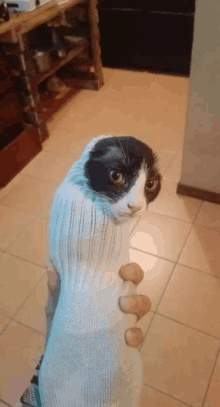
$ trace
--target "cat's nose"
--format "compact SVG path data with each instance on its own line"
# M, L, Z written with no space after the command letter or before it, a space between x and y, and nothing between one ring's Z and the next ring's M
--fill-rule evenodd
M135 213L142 209L143 206L141 205L129 205L128 203L128 208L133 212L131 213Z

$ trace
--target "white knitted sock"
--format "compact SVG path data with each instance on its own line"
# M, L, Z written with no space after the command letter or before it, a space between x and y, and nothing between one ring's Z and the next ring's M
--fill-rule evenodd
M81 166L76 164L59 188L54 199L50 223L50 253L52 262L61 279L61 290L51 329L39 375L39 387L42 407L108 407L112 406L137 407L138 399L141 387L141 360L138 350L128 347L125 342L124 337L125 330L135 325L136 316L124 314L119 310L118 299L123 294L123 281L118 275L120 267L129 262L129 229L127 224L116 224L110 218L106 206L91 193L84 189L84 181L80 177L83 172Z
M72 294L72 290L62 289L52 326L52 330L40 372L39 383L42 406L72 406L76 407L121 406L136 406L137 395L140 389L141 373L140 359L137 350L126 346L124 338L124 331L134 324L134 320L130 322L126 315L122 314L118 307L118 289L111 286L102 291L98 289L96 284L90 286L87 280L87 288L81 291L77 290Z

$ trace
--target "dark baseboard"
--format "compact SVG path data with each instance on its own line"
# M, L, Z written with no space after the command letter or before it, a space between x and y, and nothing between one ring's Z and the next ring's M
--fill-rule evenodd
M218 204L220 204L220 193L217 193L206 190L201 189L194 187L189 186L179 183L178 182L177 190L177 194L179 194L195 198L199 199L203 201L206 201Z
M32 125L29 125L13 140L2 149L0 151L0 188L5 187L12 179L17 174L29 163L31 159L35 157L42 149L39 132L36 126Z

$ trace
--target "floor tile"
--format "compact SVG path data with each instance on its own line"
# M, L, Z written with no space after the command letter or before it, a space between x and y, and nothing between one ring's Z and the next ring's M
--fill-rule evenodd
M176 128L172 127L166 128L161 124L153 125L148 122L145 116L135 119L133 113L125 113L107 108L106 110L100 111L97 118L93 118L88 125L93 129L93 134L111 134L115 135L120 134L129 134L144 142L151 147L154 151L159 152L160 150L164 150L174 155L178 150L182 148L184 137L184 132L182 128Z
M21 182L23 178L24 180L26 177L21 174L21 172L17 174L5 187L1 188L0 189L0 202L11 190L16 184ZM41 153L40 151L39 155Z
M94 119L90 118L83 123L83 119L81 116L84 114L79 114L79 122L80 123L76 124L77 117L77 113L72 107L70 112L66 115L65 120L65 125L61 123L56 123L56 132L50 132L51 136L44 142L43 147L44 151L48 151L61 157L61 156L65 157L70 156L75 160L81 153L83 149L90 139L98 135L97 131L97 127L100 123L96 123L96 118ZM68 132L63 130L65 126L69 126L70 128ZM94 126L90 124L93 119L94 121ZM59 132L58 130L61 125L62 128ZM82 109L81 109L81 112L87 111ZM84 102L84 109L86 109ZM49 128L50 130L50 124L48 124Z
M162 187L160 192L156 200L151 203L149 207L150 211L153 212L158 213L176 218L182 220L187 221L192 223L193 222L200 207L201 203L198 199L192 198L176 194L177 184L173 182L164 179L162 182Z
M38 206L38 210L36 210L38 218L39 217L44 218L48 220L49 218L50 213L54 195L61 181L55 180L53 182L49 183L47 181L47 184L49 184L47 189L46 192L43 192L42 195L44 194L43 201L43 205L40 205Z
M24 169L23 173L42 180L44 181L62 180L65 176L72 164L74 160L69 157L60 157L50 152L46 151L42 151L39 155L34 158L28 166Z
M163 179L165 174L167 170L167 169L172 161L174 157L174 153L167 151L161 150L155 151L158 157L158 167L159 171L162 176L162 180Z
M40 267L39 267L21 259L19 259L6 253L0 253L0 268L1 272L0 295L0 313L7 317L13 316L14 314L34 288L37 283L46 271Z
M25 213L27 212L22 211L16 212L14 209L6 207L0 204L0 248L1 250L5 250L22 231L25 227L34 217L34 215L30 214Z
M107 107L100 106L96 113L85 123L80 128L76 127L72 132L65 136L65 140L60 136L54 136L44 142L44 149L60 156L62 155L66 157L70 152L75 160L81 153L82 150L91 138L101 134L120 135L131 135L144 142L154 149L154 151L159 155L159 164L162 173L164 173L178 149L182 146L183 134L182 130L173 128L164 130L163 127L156 125L153 126L148 123L145 123L145 117L141 122L136 122L132 114L126 114L119 110L114 110ZM161 133L165 131L169 134L169 144L161 143ZM72 118L67 119L71 122Z
M204 407L219 407L220 393L220 357L219 355L211 381L207 396L205 402Z
M219 318L220 300L220 279L219 279L196 270L193 270L183 266L177 265L164 294L158 309L158 312L206 333L220 338L220 322Z
M159 123L155 125L150 124L150 122L146 123L144 119L139 123L135 123L136 126L132 125L133 131L129 133L149 145L157 154L161 151L168 153L174 157L177 152L183 148L184 134L184 128L167 127L169 128L163 126L165 125Z
M178 183L179 182L181 178L182 162L182 157L183 155L182 150L179 150L174 157L172 161L165 172L164 179Z
M186 404L176 400L160 392L145 385L143 385L141 397L141 400L140 407L147 407L145 406L154 407L186 407Z
M15 322L11 322L10 324L0 337L1 366L0 377L1 386L0 393L0 398L13 405L17 402L28 385L34 372L41 355L44 348L44 337L41 335L36 333L31 329L25 327Z
M19 321L26 325L39 331L45 334L46 332L46 327L45 308L48 296L47 276L45 276L40 282L26 301L14 318L17 321Z
M152 139L152 149L153 147L157 148L157 146L162 150L166 150L173 153L176 153L183 148L184 136L184 127L174 127L174 125L171 126L173 127L165 127L163 123L152 126L152 125L147 124L149 125L146 125L146 130L148 131L150 139Z
M220 228L220 205L204 201L199 211L198 215L196 219L195 224L199 224L204 226L211 227L216 228L214 227Z
M138 222L139 222L139 216L138 216L133 219L129 220L129 234L131 235L133 230Z
M169 75L159 75L148 72L135 72L123 70L117 70L105 68L104 73L104 78L111 74L110 79L106 79L107 82L103 91L104 95L111 101L120 104L123 98L123 105L121 104L122 109L125 103L126 110L130 109L138 113L138 110L141 109L142 114L146 116L148 122L157 124L161 120L164 124L164 126L180 126L184 125L187 96L188 82L188 78L179 78Z
M80 126L83 127L84 119L83 121L84 116L88 119L88 108L91 104L91 98L94 92L84 89L78 89L68 102L63 105L61 109L53 115L47 123L48 130L51 137L50 137L45 141L44 146L53 138L62 138L65 144L66 139L73 134L74 130ZM95 96L98 96L97 92Z
M138 251L139 250L130 249L130 262L136 262L141 267L144 272L144 278L138 286L137 290L138 294L143 294L149 297L151 301L152 305L151 310L155 310L158 304L162 294L173 270L174 264L167 261L145 253Z
M151 386L173 397L194 407L201 407L217 353L219 346L219 341L205 334L196 331L158 315L156 314L149 330L141 350L141 355L143 359L144 384Z
M130 244L132 248L137 248L145 252L159 256L169 260L176 261L184 244L190 230L191 225L189 223L179 220L174 219L158 214L154 214L148 211L141 217L139 222L133 231L131 237Z
M8 194L0 200L1 205L5 206L10 208L16 212L25 212L32 215L37 214L47 209L52 199L55 188L56 180L52 182L47 182L28 176L22 178L13 186Z
M18 238L14 240L12 244L6 249L6 252L22 258L38 265L44 267L44 261L49 249L48 236L48 220L36 217L28 226L27 225Z
M58 156L61 156L69 153L69 146L73 143L74 137L74 133L72 132L68 134L63 134L56 135L50 132L50 137L46 140L44 141L43 146L43 151L52 153Z
M146 335L149 328L151 322L154 315L155 314L150 311L148 311L148 313L141 318L137 323L136 326L142 330L143 335L144 339Z
M158 116L154 120L155 113L150 112L153 106L145 106L153 102L147 99L145 90L145 95L142 101L140 95L138 102L136 102L133 96L125 101L125 94L123 94L123 103L120 98L111 102L107 96L105 100L96 98L93 104L81 100L82 106L78 103L77 107L72 108L72 115L68 114L65 120L65 125L73 128L67 132L59 134L56 133L52 138L44 143L44 148L55 153L59 150L64 154L68 153L71 140L76 144L82 140L86 140L91 135L93 137L100 134L127 134L132 135L142 140L151 146L160 150L164 150L175 153L182 148L184 137L184 122L180 127L176 127L173 123L166 128L163 118L158 124ZM81 115L80 120L77 119L77 115ZM164 106L160 106L162 111L164 111ZM139 103L135 110L135 103ZM156 103L159 109L158 101ZM148 110L149 114L145 115ZM90 111L88 117L88 110ZM85 111L87 116L85 118ZM78 123L74 123L78 120Z
M179 260L180 264L200 270L220 277L220 271L219 267L220 255L219 246L220 236L220 232L216 230L196 225L191 231Z
M178 158L183 145L188 82L188 78L184 78L147 72L136 72L117 69L104 68L105 85L97 92L85 89L77 91L73 98L60 109L47 124L51 136L43 144L43 150L4 188L0 190L0 209L5 208L1 226L6 236L0 237L0 249L12 250L18 255L37 264L43 264L44 252L47 242L45 231L53 195L58 185L73 161L79 157L84 147L90 139L100 134L125 135L132 135L150 145L159 156L159 167L163 176L171 181L178 182L179 166ZM137 220L130 222L130 232L136 247L149 253L142 253L131 248L133 262L137 261L145 270L145 278L138 288L138 292L146 293L152 300L152 310L155 310L172 272L173 264L169 260L176 260L189 231L187 222L176 220L158 213L148 212L143 222L144 228L139 230L139 234L133 234L133 229L138 229L142 222L136 225ZM44 306L47 294L44 275L45 270L28 262L0 252L0 270L7 270L0 284L0 330L13 314L21 322L44 333ZM2 393L6 401L13 405L17 402L28 384L42 351L43 336L31 329L13 321L0 336L7 343L3 365ZM147 400L150 407L183 407L181 402L175 404L170 396L166 396L156 390L148 389ZM137 323L145 333L152 330L150 323L154 324L154 312L150 311ZM172 362L172 354L175 349L176 341L170 333L167 337ZM206 351L204 343L199 355L212 353L212 347L208 341ZM180 212L194 216L194 210L184 211L182 206L178 203L178 207L171 209ZM197 392L199 377L196 370L195 379ZM168 260L159 259L151 254L156 254ZM170 364L167 356L168 371L173 368ZM184 364L188 355L184 349ZM158 338L162 337L160 323ZM205 362L206 375L210 373ZM166 201L168 206L170 212L170 201ZM155 356L155 366L159 365ZM15 313L23 303L21 310ZM154 340L153 353L156 345ZM158 354L160 359L160 348Z
M0 315L0 336L3 330L4 328L5 330L6 325L9 323L10 319L11 318L8 318L2 315Z

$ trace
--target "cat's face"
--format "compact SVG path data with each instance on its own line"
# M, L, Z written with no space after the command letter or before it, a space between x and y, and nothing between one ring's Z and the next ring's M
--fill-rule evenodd
M151 149L144 143L132 137L120 137L110 136L97 141L92 147L87 161L85 165L85 174L89 182L90 188L100 196L112 217L118 221L123 221L140 214L157 196L161 187L161 178L156 165L157 158Z

